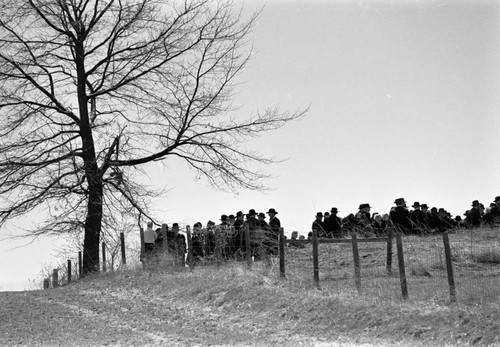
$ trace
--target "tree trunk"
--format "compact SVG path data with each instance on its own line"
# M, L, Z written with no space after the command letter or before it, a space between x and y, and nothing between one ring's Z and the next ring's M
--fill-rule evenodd
M101 184L89 185L94 187L90 188L86 220L85 223L84 246L83 269L83 274L84 276L90 273L99 271L100 235L102 219L102 201L103 197L102 182Z
M83 271L82 275L84 276L90 273L99 271L100 237L102 222L103 188L102 175L97 164L96 153L91 123L88 106L88 99L86 87L85 53L83 33L79 33L78 38L75 42L75 59L77 75L77 89L80 118L80 136L82 140L82 154L85 174L88 186L88 201L87 214L85 222L84 243ZM81 25L75 29L84 31Z

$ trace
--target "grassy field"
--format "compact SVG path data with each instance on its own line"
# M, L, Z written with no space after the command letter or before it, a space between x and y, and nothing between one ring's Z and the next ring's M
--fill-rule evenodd
M449 235L456 294L458 302L474 304L500 303L500 229L459 230ZM409 298L410 301L419 302L431 301L445 304L450 301L450 288L448 282L442 235L430 235L425 237L403 236L403 250ZM361 272L361 295L397 302L402 300L401 287L398 266L397 252L395 244L393 245L392 274L388 275L386 270L387 244L383 243L359 243L359 249ZM354 265L351 244L319 244L319 257L320 285L323 290L353 294L358 294L354 277ZM313 273L312 246L307 244L305 248L286 247L286 277L297 285L312 285Z
M167 266L168 260L149 270L127 269L88 277L60 288L38 291L0 293L0 345L57 346L101 346L393 346L500 346L500 303L492 298L498 295L498 264L495 257L498 250L498 235L486 230L482 236L487 243L470 242L470 235L464 233L450 238L466 248L452 247L457 275L458 302L451 303L447 294L447 281L443 274L439 236L405 241L409 294L409 300L401 300L396 264L392 276L386 275L384 244L364 244L360 246L362 291L358 293L353 282L353 269L350 245L320 245L320 289L312 281L312 262L310 249L287 249L287 280L280 279L278 260L255 262L250 270L244 262L231 262L217 265L195 266L192 270ZM497 284L493 289L486 285L489 280ZM490 300L477 299L481 292ZM472 279L464 280L468 274L476 274ZM472 290L464 290L467 284Z

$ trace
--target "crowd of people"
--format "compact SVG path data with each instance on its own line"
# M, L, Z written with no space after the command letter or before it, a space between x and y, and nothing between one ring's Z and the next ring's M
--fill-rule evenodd
M278 212L274 208L270 208L266 213L257 213L253 208L246 214L239 210L235 215L221 215L219 224L209 220L204 229L201 222L194 223L191 235L191 242L193 261L198 261L209 258L226 259L245 259L247 251L250 248L251 256L257 259L273 254L277 255L279 233L282 224L277 216ZM180 233L178 223L174 223L171 228L167 230L166 235L167 241L165 246L170 253L176 255L180 262L184 263L186 251L186 237ZM144 239L146 256L154 256L157 250L164 249L164 240L161 228L153 230L151 221L144 232ZM246 229L249 233L250 243L248 249L247 244ZM268 214L269 220L265 221Z
M377 212L372 213L370 203L359 204L359 212L350 214L343 218L338 217L338 209L334 207L328 213L317 212L316 217L312 224L311 229L317 232L318 237L338 238L346 236L349 232L356 231L364 235L385 236L391 227L405 234L415 234L424 235L437 232L444 232L459 227L468 228L480 226L484 224L493 225L500 222L500 196L497 196L487 208L477 200L472 201L471 208L464 213L464 217L460 216L453 216L443 208L429 207L424 203L414 202L409 210L405 198L399 198L394 201L395 206L387 213L381 214ZM312 233L307 236L311 237Z
M443 208L429 207L424 203L414 202L409 209L404 198L399 198L394 201L395 206L386 213L371 212L370 203L359 204L359 211L340 218L338 209L334 207L328 212L317 212L307 236L309 240L315 230L319 238L341 238L355 232L365 236L383 237L387 235L389 230L410 234L424 235L439 232L444 232L458 227L469 228L500 223L500 196L496 196L492 203L486 207L477 200L473 201L470 208L461 216L453 216ZM257 213L253 208L246 214L240 211L235 214L221 215L219 224L209 220L204 228L201 222L194 223L191 235L191 247L194 261L215 257L219 259L245 259L248 248L254 258L259 258L277 253L281 222L277 216L278 212L273 207L266 212ZM180 232L178 223L173 223L171 228L167 228L165 246L161 228L153 229L153 223L149 222L144 233L145 253L151 255L157 250L167 248L169 252L178 256L179 262L185 263L186 245L186 237ZM300 242L294 245L293 240L305 239L305 236L293 230L289 245L301 246ZM250 235L250 244L247 249L246 229Z

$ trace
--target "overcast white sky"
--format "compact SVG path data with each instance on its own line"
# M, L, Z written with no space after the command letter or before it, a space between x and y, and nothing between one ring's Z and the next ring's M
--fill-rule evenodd
M236 103L243 104L242 114L279 105L284 111L311 106L307 117L265 137L253 141L248 145L272 156L290 159L265 169L275 177L268 181L270 192L242 192L237 196L212 190L202 181L197 181L183 164L173 161L168 164L168 169L152 175L152 183L167 182L171 190L157 205L157 218L168 223L192 224L196 222L218 221L221 215L254 209L265 212L271 207L276 209L286 231L308 232L316 212L338 207L341 216L356 212L359 204L370 203L374 212L387 213L396 198L403 197L411 204L415 201L447 209L454 215L462 215L476 198L487 205L500 193L500 161L498 157L500 130L500 4L494 0L318 1L268 1L256 25L254 35L255 54L248 68L241 76L242 84ZM10 251L18 243L3 241L0 246L0 289L22 289L51 258L51 240L42 240L32 246ZM249 12L261 7L264 1L248 0L244 6Z

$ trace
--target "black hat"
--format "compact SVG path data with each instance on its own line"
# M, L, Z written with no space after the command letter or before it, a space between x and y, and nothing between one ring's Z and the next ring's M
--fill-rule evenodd
M474 200L472 203L472 206L476 206L480 205L479 201L478 200Z
M250 209L248 213L248 216L252 216L256 215L256 211L254 209Z
M262 217L264 218L267 216L262 212L261 211L258 215L258 217Z
M228 218L228 216L224 214L222 216L221 214L221 219L219 220L223 221L226 221Z
M372 207L368 204L370 203L363 203L365 204L360 204L359 207L360 210L364 208L370 208Z
M395 204L397 205L406 203L404 199L405 198L399 198L395 200L394 203Z
M235 216L232 214L227 217L230 219L235 219Z
M243 216L244 215L242 211L238 211L236 214L236 217Z
M319 217L323 217L323 213L321 212L317 212L316 217L318 218Z
M413 202L415 203L411 206L414 207L421 207L421 206L419 202Z
M173 222L172 227L179 227L179 224L178 223L174 223Z
M495 197L494 202L495 200L495 202L500 200L500 196L496 196L498 197Z
M274 208L270 208L268 212L267 211L268 214L273 213L274 214L278 214L278 213Z
M421 208L423 209L424 208L428 209L428 205L426 204L421 204Z
M333 213L338 213L338 209L336 207L332 207L330 212Z

